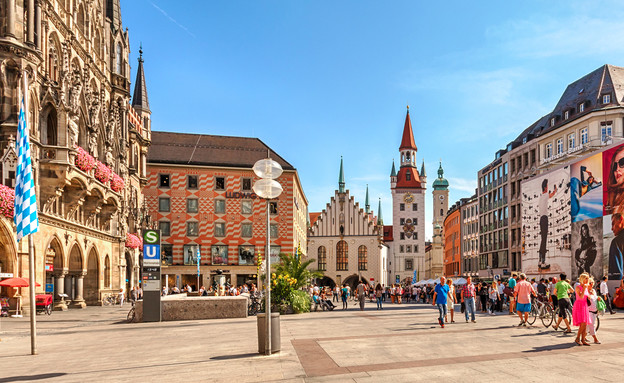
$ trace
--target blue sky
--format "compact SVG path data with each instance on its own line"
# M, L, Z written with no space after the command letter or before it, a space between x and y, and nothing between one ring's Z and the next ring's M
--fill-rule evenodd
M391 197L388 179L393 158L397 159L405 113L408 103L418 151L417 162L425 160L428 176L426 238L431 238L431 185L441 158L450 187L450 202L473 195L477 171L491 161L497 149L503 148L524 129L552 109L568 84L606 63L624 67L624 17L624 5L617 1L472 1L421 2L413 1L204 1L122 0L122 22L129 30L132 50L131 59L134 79L140 41L143 45L146 77L154 130L259 137L298 169L311 211L322 211L337 187L340 156L344 156L347 187L362 206L368 183L374 211L381 196L384 221L391 224Z

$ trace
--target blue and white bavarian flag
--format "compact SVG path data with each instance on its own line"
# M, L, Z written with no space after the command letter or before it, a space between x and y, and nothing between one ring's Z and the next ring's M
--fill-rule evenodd
M15 195L15 207L14 220L16 225L17 237L18 242L24 236L37 232L39 226L34 181L32 175L32 171L29 141L29 131L26 125L24 99L22 98L20 106L17 139L18 162L16 172Z

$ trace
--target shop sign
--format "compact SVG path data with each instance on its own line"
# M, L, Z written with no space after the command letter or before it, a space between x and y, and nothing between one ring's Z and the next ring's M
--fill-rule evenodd
M225 197L227 198L248 199L255 199L259 197L255 194L256 193L251 192L226 192Z
M45 267L45 271L48 272L53 272L54 270L53 264L46 264Z
M0 273L0 278L12 278L14 276L13 273Z
M51 283L46 283L45 288L45 292L48 293L52 293L53 291L53 284Z

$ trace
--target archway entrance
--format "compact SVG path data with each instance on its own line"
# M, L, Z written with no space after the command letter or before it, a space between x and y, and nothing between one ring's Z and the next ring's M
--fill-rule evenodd
M12 231L4 222L3 219L0 219L0 273L7 276L13 273L13 277L18 277L16 267L15 269L16 255L15 240L13 236ZM17 290L13 288L5 287L0 287L0 297L10 297L14 296Z
M322 276L324 277L318 278L317 277L316 282L319 287L323 287L327 286L331 289L333 289L336 285L335 281L331 278L327 276Z
M125 279L125 290L126 298L130 297L130 292L134 284L135 284L133 272L134 266L132 255L128 252L126 252L125 256L126 260Z
M96 252L94 248L92 248L87 259L87 273L85 277L84 296L87 305L97 305L100 299L99 294L99 266L98 257Z
M67 294L74 305L81 307L85 307L83 295L83 282L84 278L83 271L83 264L81 252L77 244L72 247L69 259L69 271L67 276L65 279L65 294Z
M348 285L351 287L351 291L355 291L356 288L359 283L359 279L363 280L365 284L369 285L368 284L368 280L366 278L362 277L358 278L358 275L354 274L345 279L343 283Z

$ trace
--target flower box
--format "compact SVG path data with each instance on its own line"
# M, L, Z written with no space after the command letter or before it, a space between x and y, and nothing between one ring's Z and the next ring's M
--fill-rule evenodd
M127 233L126 242L125 241L125 246L129 248L136 249L140 248L143 246L143 242L141 238L135 234Z
M11 188L4 185L0 184L0 215L4 216L8 218L12 219L14 215L14 210L15 190Z
M124 179L120 177L120 176L113 172L112 174L111 185L111 189L116 192L118 192L124 189L125 185Z
M86 172L88 172L95 168L98 161L84 150L82 147L76 146L77 154L75 160L75 165L80 169Z
M110 168L104 164L99 161L98 160L95 169L94 175L97 180L105 184L106 184L110 181L112 174L112 172Z

